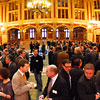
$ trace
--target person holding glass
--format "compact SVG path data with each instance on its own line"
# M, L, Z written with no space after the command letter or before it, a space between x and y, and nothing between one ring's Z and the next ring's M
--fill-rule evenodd
M7 68L1 68L0 71L0 78L2 81L0 84L0 100L13 100L13 92L10 79L9 80L10 72Z

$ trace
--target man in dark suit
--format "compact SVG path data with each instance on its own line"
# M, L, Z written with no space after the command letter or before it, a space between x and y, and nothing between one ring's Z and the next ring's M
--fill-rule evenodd
M26 59L27 60L25 57L26 54L24 50L21 49L17 52L19 52L19 56L15 59L15 63L16 63L18 69L19 60L20 61L22 59ZM28 81L29 76L29 72L30 71L26 72L25 73L27 79Z
M88 63L88 65L87 63L84 67L84 75L82 75L78 82L77 88L78 90L78 99L76 100L98 100L100 96L99 92L98 94L96 88L94 81L94 76L93 78L94 72L94 68L93 64Z
M78 58L74 60L74 69L73 67L70 71L72 85L72 92L71 90L72 94L71 97L76 99L73 100L77 100L77 94L78 96L77 91L77 85L78 81L83 74L84 74L83 69L80 69L81 65L82 67L82 63L81 59Z
M37 82L37 86L36 89L40 89L38 90L42 91L42 82L41 75L43 68L43 60L41 56L39 55L38 54L38 49L34 49L33 53L35 54L31 57L30 68L30 70L34 73L36 82Z
M72 87L71 81L71 77L69 73L69 72L71 68L71 61L68 59L64 59L66 60L63 60L62 64L62 68L59 72L59 75L63 77L64 78L66 82L66 86L68 87L69 94L70 96L70 100L71 98L71 85Z
M48 62L50 66L52 64L52 60L53 52L55 51L55 47L51 46L50 49L49 53L48 54Z
M96 50L96 47L94 47L90 46L89 48L89 52L85 57L86 64L88 63L92 63L95 67L96 62L98 59L99 54L98 53Z
M38 100L43 99L47 96L47 100L69 100L69 97L68 88L66 84L66 82L61 76L57 74L58 72L58 70L56 66L55 65L51 65L47 67L46 72L47 77L49 77L48 82L42 94L39 98L40 99Z
M84 66L84 58L82 54L81 55L81 51L80 47L75 47L74 51L75 55L74 53L71 58L72 63L72 67L74 67L74 61L76 58L80 58L82 61L82 67L81 68L85 67Z
M8 55L7 55L5 60L6 62L7 65L8 63L8 68L10 71L10 78L12 81L12 78L14 74L17 70L17 67L15 63L13 62L12 61L13 58L11 54L10 54Z

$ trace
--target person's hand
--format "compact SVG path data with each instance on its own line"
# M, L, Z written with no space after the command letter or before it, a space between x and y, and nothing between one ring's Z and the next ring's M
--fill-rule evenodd
M39 95L39 100L45 99L44 98L44 96L42 94L40 97Z
M5 97L5 94L2 92L0 92L0 96Z
M96 100L100 98L100 93L97 93L96 96Z
M34 83L32 82L26 85L30 88L34 88Z

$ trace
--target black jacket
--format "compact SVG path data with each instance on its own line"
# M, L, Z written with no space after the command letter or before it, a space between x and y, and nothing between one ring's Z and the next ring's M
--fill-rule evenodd
M78 100L95 100L95 96L97 91L96 88L94 81L94 78L88 79L84 76L86 75L84 75L79 79L77 87L78 89Z
M79 81L80 77L84 74L84 71L82 69L80 69L81 68L75 67L75 68L73 68L70 70L70 75L71 75L72 89L71 91L72 92L72 96L71 96L72 98L75 97L75 100L77 100L77 96L78 94L77 94L77 83L78 83L78 81ZM73 97L72 96L73 96Z
M66 82L62 77L58 75L58 76L53 86L50 91L49 96L49 98L52 98L52 100L70 100L69 97L68 88L66 84ZM48 96L47 95L48 86L50 81L49 79L48 82L43 92L44 97Z
M12 61L10 65L8 65L8 69L10 70L10 78L11 80L14 74L17 70L17 65L13 62Z
M42 71L43 67L43 61L42 57L38 55L39 56L34 57L34 56L31 57L30 68L31 71L34 72L34 68L35 69L37 73L41 73L39 72Z

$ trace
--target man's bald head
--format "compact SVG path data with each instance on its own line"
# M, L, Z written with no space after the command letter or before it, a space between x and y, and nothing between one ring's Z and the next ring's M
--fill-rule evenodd
M49 77L55 76L58 72L58 68L54 65L49 65L46 70L46 75Z

